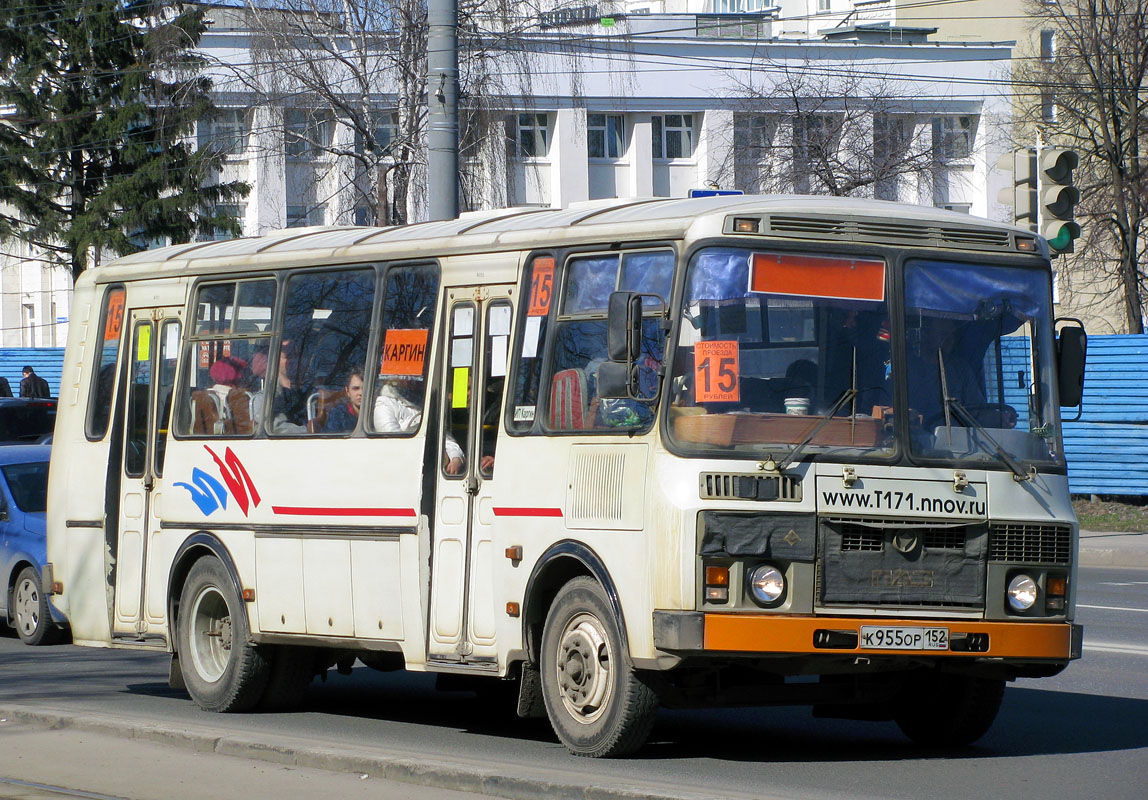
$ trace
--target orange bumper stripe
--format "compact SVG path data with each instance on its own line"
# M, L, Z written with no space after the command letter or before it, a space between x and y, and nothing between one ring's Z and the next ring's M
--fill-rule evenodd
M888 655L909 653L922 656L938 655L989 658L1036 658L1069 659L1071 649L1071 623L1053 623L999 622L958 620L947 621L912 619L770 616L718 614L706 614L704 631L704 649L718 651L778 653L858 653ZM879 650L866 648L815 648L813 644L815 630L850 631L858 634L862 625L925 627L946 627L950 633L980 633L989 635L989 649L985 652Z

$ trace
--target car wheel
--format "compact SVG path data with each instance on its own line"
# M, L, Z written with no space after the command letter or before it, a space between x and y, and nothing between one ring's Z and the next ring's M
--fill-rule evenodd
M250 641L246 610L236 593L229 575L218 558L206 557L198 560L192 567L182 590L177 624L179 663L186 687L193 700L203 709L215 712L237 712L251 709L261 700L270 679L270 664L264 653Z
M29 566L24 568L18 575L13 592L13 618L18 636L27 645L44 645L52 643L56 637L57 628L52 620L47 596L43 593L39 574L34 567Z
M548 717L558 737L572 754L591 757L609 757L633 752L644 743L654 722L658 701L656 695L629 663L617 622L605 593L597 581L580 576L568 582L559 592L547 616L543 635L541 658L542 691Z

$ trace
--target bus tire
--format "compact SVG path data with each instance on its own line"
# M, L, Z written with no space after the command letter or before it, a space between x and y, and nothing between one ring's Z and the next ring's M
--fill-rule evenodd
M271 655L269 673L267 686L258 706L260 711L286 711L295 709L300 705L315 674L316 655L312 648L295 646L278 646Z
M42 589L40 576L34 567L28 565L17 576L11 596L12 600L12 616L13 624L21 641L32 646L52 644L57 639L59 631L52 619L48 599Z
M196 561L189 572L181 593L177 630L180 668L190 697L204 710L215 712L237 712L250 710L261 700L269 681L270 665L263 652L251 643L246 611L225 568L215 557L204 557Z
M895 707L894 720L905 735L917 744L938 747L952 747L970 744L983 736L994 722L1002 703L1005 684L1004 680L952 674L937 673L913 678Z
M560 589L547 615L541 645L541 672L542 692L548 717L557 736L572 754L589 757L611 757L633 752L644 743L654 722L658 701L656 695L631 666L624 650L617 621L601 585L590 577L573 578Z

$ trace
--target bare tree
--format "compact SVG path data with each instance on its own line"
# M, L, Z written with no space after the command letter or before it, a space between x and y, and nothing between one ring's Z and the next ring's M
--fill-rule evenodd
M423 201L420 177L425 174L427 106L438 88L426 85L427 9L423 0L248 0L249 24L253 32L252 62L235 73L246 89L270 106L284 109L284 145L288 154L303 152L314 156L312 196L338 199L353 221L385 225L406 223ZM503 86L505 75L529 79L529 69L505 70L527 57L524 47L508 45L532 20L531 5L501 0L459 0L461 146L463 159L463 195L474 194L476 181L496 181L488 169L474 169L489 153L504 145L504 94L520 94L520 87Z
M894 200L910 194L927 202L946 199L933 196L946 185L937 176L946 161L968 158L973 129L946 128L935 123L943 111L935 99L927 112L910 87L885 77L842 69L827 69L824 64L805 63L799 66L765 60L747 72L733 72L730 103L734 110L732 165L726 166L724 181L750 192L817 194L872 197Z
M1044 144L1074 149L1081 159L1076 179L1082 197L1076 213L1083 229L1082 240L1070 264L1070 274L1080 282L1102 287L1099 293L1105 296L1118 286L1123 320L1128 333L1144 333L1145 271L1141 263L1148 216L1148 177L1145 173L1145 136L1148 132L1148 0L1039 0L1026 6L1041 34L1042 52L1017 72L1016 79L1026 90L1025 121L1040 132Z

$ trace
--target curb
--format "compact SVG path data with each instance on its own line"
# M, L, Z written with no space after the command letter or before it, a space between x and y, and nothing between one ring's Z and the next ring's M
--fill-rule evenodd
M0 716L18 722L42 725L52 729L72 729L171 746L193 751L344 773L352 773L397 782L519 800L535 800L543 795L550 800L713 800L714 794L593 785L572 774L565 780L551 773L523 774L528 768L515 767L516 775L502 775L487 766L382 753L376 749L302 744L283 737L258 737L249 733L215 734L205 731L129 720L108 715L36 709L25 706L0 704Z
M1148 533L1136 532L1105 532L1081 531L1080 538L1078 564L1087 567L1104 566L1138 568L1148 568Z

